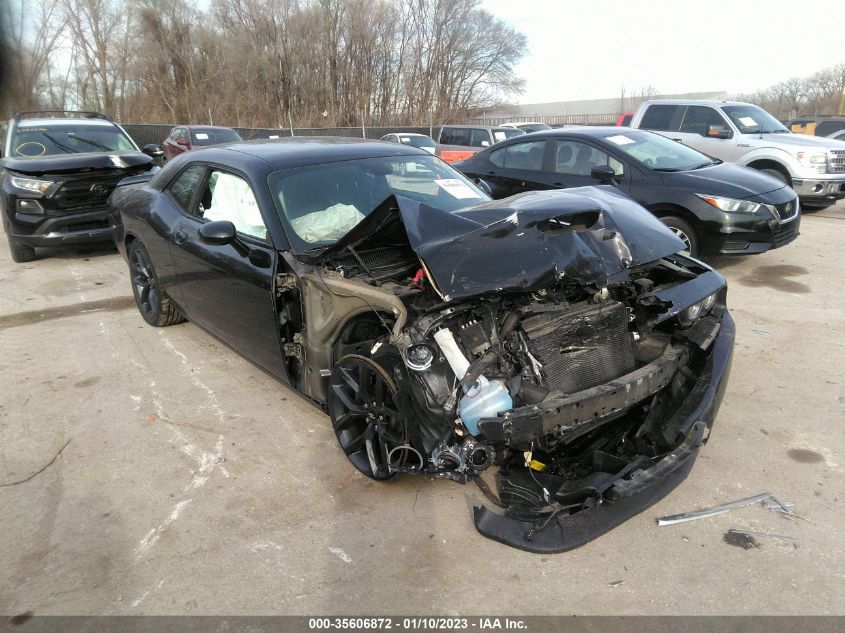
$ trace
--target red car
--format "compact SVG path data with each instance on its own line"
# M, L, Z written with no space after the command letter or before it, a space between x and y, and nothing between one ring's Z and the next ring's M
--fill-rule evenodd
M241 137L231 128L215 126L190 126L186 125L174 127L167 138L162 143L165 159L169 160L185 152L209 146L243 141Z

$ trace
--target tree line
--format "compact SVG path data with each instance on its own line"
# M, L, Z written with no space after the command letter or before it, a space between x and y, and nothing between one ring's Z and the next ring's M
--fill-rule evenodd
M493 106L523 91L523 82L513 71L526 52L526 37L478 5L481 0L214 0L202 4L194 0L41 0L36 2L9 0L3 8L3 60L6 72L1 100L6 113L35 109L88 109L103 112L125 122L210 123L239 127L312 127L440 123Z
M845 114L845 62L803 77L794 77L780 82L768 88L751 93L734 95L733 99L758 104L782 121L800 116L815 115Z

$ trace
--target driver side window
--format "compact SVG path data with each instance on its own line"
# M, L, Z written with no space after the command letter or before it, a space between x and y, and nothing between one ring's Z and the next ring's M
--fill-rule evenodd
M233 223L239 233L268 242L267 229L260 212L258 204L248 182L239 176L218 170L211 170L204 184L199 200L197 215L208 221L228 220Z
M557 149L555 164L555 173L569 175L590 176L592 168L603 165L609 165L617 176L623 175L624 169L622 163L591 145L576 141L559 141Z

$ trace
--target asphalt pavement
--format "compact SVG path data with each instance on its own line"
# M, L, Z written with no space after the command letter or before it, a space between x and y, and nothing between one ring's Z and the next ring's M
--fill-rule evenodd
M53 251L31 264L12 264L2 236L0 261L0 614L485 614L845 614L845 499L845 205L805 215L797 242L759 256L720 259L714 263L729 278L729 306L737 323L737 342L730 382L716 425L688 479L660 503L575 552L544 556L528 554L482 538L472 526L471 507L485 501L476 487L406 475L384 484L365 479L344 459L325 415L191 323L160 329L146 325L133 305L126 263L112 249ZM759 505L693 523L659 527L654 518L734 500L771 491L807 520L786 518ZM724 540L730 528L789 535L797 542L757 536L758 547L745 549Z

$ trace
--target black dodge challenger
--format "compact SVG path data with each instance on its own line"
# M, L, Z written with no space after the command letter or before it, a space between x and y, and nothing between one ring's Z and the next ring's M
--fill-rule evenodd
M381 142L323 138L244 143L192 153L171 161L156 175L127 178L110 197L117 245L128 261L134 294L144 320L161 327L189 318L328 412L342 450L357 470L377 480L404 473L440 476L464 483L474 479L496 510L475 508L475 525L484 536L533 552L557 552L579 546L653 504L686 477L712 425L728 379L735 329L727 308L725 278L707 266L680 253L685 245L648 212L610 186L526 193L495 202L441 160L418 149ZM480 475L495 471L493 487Z

